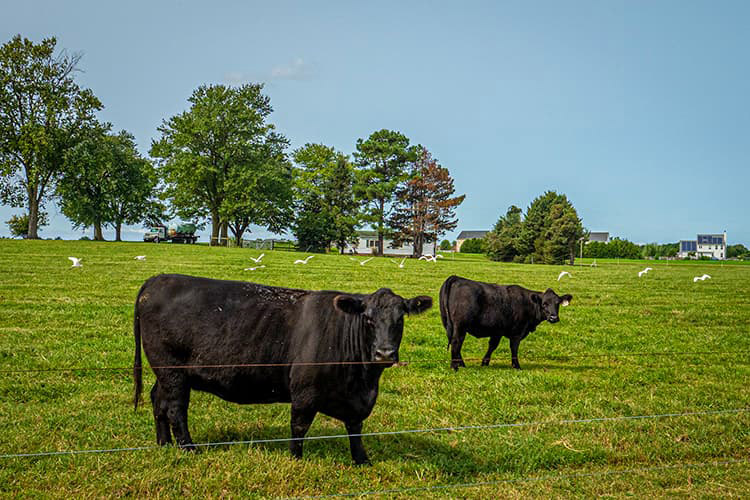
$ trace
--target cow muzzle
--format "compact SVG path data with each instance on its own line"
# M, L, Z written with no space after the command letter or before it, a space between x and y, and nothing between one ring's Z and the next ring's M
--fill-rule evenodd
M398 351L395 349L385 348L383 349L376 349L375 356L375 361L380 362L394 364L398 361Z
M548 322L552 323L556 323L559 322L559 316L555 315L556 316L549 316L548 318Z

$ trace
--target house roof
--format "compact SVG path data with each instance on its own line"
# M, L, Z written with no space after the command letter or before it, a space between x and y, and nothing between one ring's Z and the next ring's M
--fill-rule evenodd
M460 240L483 238L486 236L489 231L483 230L472 230L468 231L461 231L461 232L456 239Z

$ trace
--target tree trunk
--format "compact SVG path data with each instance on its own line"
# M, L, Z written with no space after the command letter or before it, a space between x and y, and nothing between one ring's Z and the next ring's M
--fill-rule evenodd
M385 223L384 222L385 217L384 210L385 201L382 198L379 202L380 212L379 210L380 218L378 230L378 243L376 251L376 256L383 256L384 252L384 236L383 232Z
M217 212L213 212L211 217L212 221L211 233L210 246L214 246L218 245L218 240L220 229L220 220Z
M121 222L117 222L115 226L115 241L119 242L122 241L121 238L121 228L122 224Z
M104 241L104 240L102 232L102 225L100 221L96 221L94 224L94 241Z
M222 221L221 223L220 242L221 246L227 246L228 242L228 222L226 221Z
M34 193L29 192L29 211L28 228L27 239L39 239L38 234L38 226L39 208L39 204L36 197Z

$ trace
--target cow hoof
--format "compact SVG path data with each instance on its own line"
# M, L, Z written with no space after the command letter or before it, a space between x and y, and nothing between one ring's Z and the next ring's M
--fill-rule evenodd
M372 466L372 464L370 460L368 459L363 460L365 461L355 461L355 466L362 467L367 467Z
M196 446L192 443L187 443L189 444L180 444L179 447L181 450L193 453L197 453L198 450Z
M483 359L481 363L481 366L489 366L490 362L490 360L488 359Z

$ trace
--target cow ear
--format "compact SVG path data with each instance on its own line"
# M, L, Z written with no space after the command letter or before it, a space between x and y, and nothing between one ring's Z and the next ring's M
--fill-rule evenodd
M561 297L562 302L561 303L562 306L567 306L569 305L571 300L572 300L572 296L573 295L567 294Z
M406 300L407 313L412 314L418 314L423 312L432 307L433 301L431 297L427 296L419 296L414 298Z
M343 312L350 314L360 314L364 312L365 308L363 301L360 299L350 295L337 295L334 299L333 303L336 308Z

